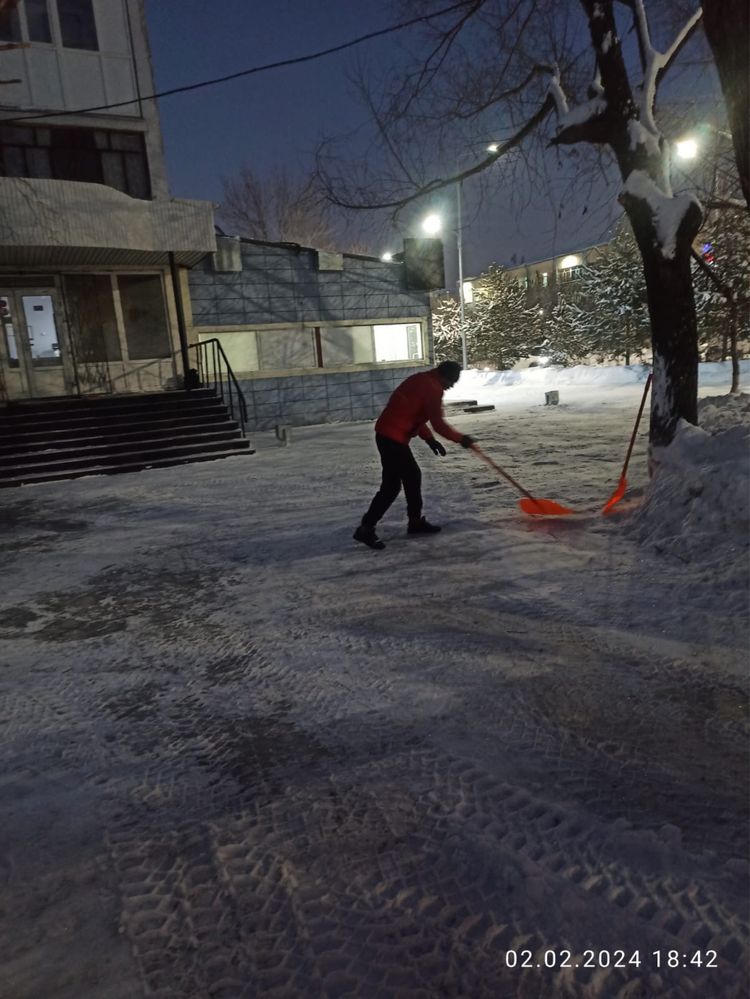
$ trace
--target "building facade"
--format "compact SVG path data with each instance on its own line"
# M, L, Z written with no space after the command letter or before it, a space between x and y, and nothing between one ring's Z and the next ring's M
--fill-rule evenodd
M546 309L554 307L561 294L569 301L579 304L580 291L579 286L584 266L594 263L608 252L609 244L604 243L591 246L562 255L526 263L506 269L507 276L526 291L527 303L530 307L535 306Z
M178 387L183 379L180 350L182 300L187 298L187 270L216 248L211 203L169 199L158 113L155 101L143 0L20 0L2 5L0 21L4 81L0 85L0 323L0 403L49 396L131 393Z
M397 384L410 374L432 363L432 342L430 292L408 290L403 262L386 262L375 257L324 252L302 246L218 236L216 253L200 262L188 275L194 334L199 341L218 340L241 385L248 407L250 429L265 430L279 424L299 425L375 418Z

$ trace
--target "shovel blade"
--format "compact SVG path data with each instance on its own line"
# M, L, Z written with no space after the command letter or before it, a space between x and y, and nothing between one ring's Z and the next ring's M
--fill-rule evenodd
M610 498L602 509L602 514L605 515L609 513L622 499L627 489L627 481L625 476L623 474L620 479L617 487Z
M531 516L562 516L574 514L576 512L569 508L548 499L530 498L524 498L519 501L519 506L522 511Z

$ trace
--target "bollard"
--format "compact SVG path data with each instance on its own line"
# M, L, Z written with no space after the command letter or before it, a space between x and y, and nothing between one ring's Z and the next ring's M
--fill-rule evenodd
M559 402L559 392L556 390L545 392L545 405L557 405Z
M275 435L284 447L291 443L292 438L291 427L286 425L276 425L275 430Z

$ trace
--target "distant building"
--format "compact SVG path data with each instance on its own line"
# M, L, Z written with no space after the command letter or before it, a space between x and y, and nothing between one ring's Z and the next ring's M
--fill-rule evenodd
M579 286L584 266L594 263L609 251L609 243L602 243L559 255L504 268L504 272L510 280L516 281L519 287L526 291L528 306L554 307L559 294L564 294L568 301L577 302L580 294ZM465 282L464 295L468 303L473 297L473 283L481 279L477 277Z
M3 52L0 106L0 402L48 396L139 392L177 386L181 381L178 298L187 291L186 270L216 248L211 203L169 199L157 105L146 97L154 92L143 0L21 0L16 4L0 4L0 44L20 46Z
M578 287L585 266L594 263L608 252L609 243L601 243L561 255L525 263L512 268L508 268L506 272L511 280L516 280L519 286L526 290L528 306L538 305L542 307L552 306L556 303L558 294L564 294L569 301L577 301Z
M192 321L198 341L218 340L239 381L248 406L250 430L266 430L278 424L304 425L324 422L374 419L400 380L432 363L432 341L430 292L407 288L407 268L401 259L387 262L375 257L327 252L297 245L218 236L216 253L198 264L189 274Z

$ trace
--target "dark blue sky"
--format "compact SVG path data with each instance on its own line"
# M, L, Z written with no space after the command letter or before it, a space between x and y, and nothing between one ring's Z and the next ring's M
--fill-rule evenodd
M385 68L392 62L399 42L393 35L306 64L275 70L159 101L172 195L218 201L221 197L221 177L235 174L244 160L262 174L285 162L302 167L309 165L317 142L323 135L346 133L367 121L366 112L357 102L349 77L357 58ZM157 91L316 51L390 25L397 19L388 0L202 0L145 0ZM477 211L471 181L467 182L465 196L464 273L477 274L493 261L506 262L514 255L531 260L599 241L606 230L606 215L588 216L568 199L551 203L548 195L540 195L520 214L507 197L497 195ZM448 274L455 272L455 253L451 236L445 235ZM409 235L404 222L402 231L372 247L373 252L394 247L399 235ZM451 193L445 193L446 209L454 205Z
M349 78L356 59L386 66L392 61L398 44L396 36L387 36L348 51L299 66L275 70L159 101L172 195L220 201L222 175L232 175L245 160L262 174L280 163L309 164L317 142L325 134L346 133L367 121L367 112L358 104ZM157 91L325 48L392 24L396 19L389 4L354 0L216 0L147 0L148 21ZM576 242L578 235L554 234L556 211L544 202L518 219L516 210L498 198L478 212L472 210L472 189L469 183L465 194L464 270L475 275L493 261L508 260L512 253L531 259ZM453 240L445 235L448 271L455 270ZM394 233L387 246L373 245L373 252L394 247L400 233ZM446 210L453 207L453 195L445 192ZM409 235L405 222L401 235Z

